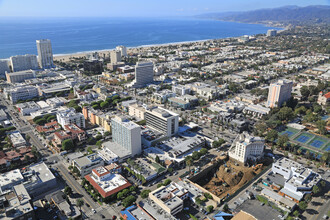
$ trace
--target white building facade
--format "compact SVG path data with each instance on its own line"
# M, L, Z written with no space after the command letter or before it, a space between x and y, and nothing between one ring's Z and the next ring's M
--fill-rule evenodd
M58 112L57 115L57 121L64 129L65 125L74 124L75 124L80 128L85 128L85 119L83 114L81 113L76 113L74 109L72 108L70 108L63 111Z
M40 67L43 68L51 68L54 66L53 61L53 56L51 42L49 39L41 39L43 40L38 40L36 41L38 54L38 62Z
M10 57L10 64L12 68L13 72L21 71L25 70L34 69L38 69L38 67L37 56L35 55L27 54L25 55L19 55Z
M284 80L279 80L278 82L270 84L269 90L267 103L267 107L279 107L286 101L290 99L291 95L292 88L293 84L292 81Z
M118 144L126 150L133 156L141 154L142 150L141 139L141 130L140 126L131 121L128 120L128 119L117 116L111 120L112 136L113 142L117 143Z
M148 84L153 83L154 69L153 71L154 66L152 62L146 62L144 63L138 62L135 67L135 79L133 80L132 87L136 88L140 88L144 87Z
M234 141L233 144L229 150L229 157L239 161L240 162L244 163L248 160L252 160L254 161L261 158L263 155L265 142L263 138L258 137L254 137L245 132L243 133L238 135Z

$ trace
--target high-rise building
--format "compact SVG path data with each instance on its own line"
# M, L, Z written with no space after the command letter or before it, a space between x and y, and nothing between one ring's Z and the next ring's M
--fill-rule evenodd
M51 42L49 39L41 39L43 40L38 40L36 41L38 54L38 62L40 67L43 68L51 68L54 66L53 61L53 56Z
M286 101L290 99L291 95L292 88L293 84L292 81L284 80L279 80L278 82L270 84L268 98L267 103L267 107L279 107Z
M277 34L277 30L271 29L269 30L268 30L266 35L269 37L274 36L278 35Z
M9 61L10 60L0 60L0 78L1 78L5 77L5 73L8 72L10 72Z
M153 81L154 72L153 70L154 66L152 62L146 62L142 63L138 62L135 67L135 78L132 83L131 86L134 88L139 88L144 87L148 84L152 83Z
M166 109L160 107L156 107L146 111L145 114L146 125L151 128L157 130L157 131L162 133L168 137L175 135L178 131L179 115Z
M117 116L113 118L111 122L112 126L112 136L113 142L117 143L127 151L130 152L131 156L139 155L140 154L142 150L141 143L141 130L140 126L133 122L128 120L128 119L121 117Z
M119 45L121 46L117 46L116 49L117 50L121 52L121 56L127 56L127 48L125 46Z
M28 70L26 71L22 71L10 73L10 72L5 74L6 76L7 82L12 83L17 83L24 82L24 80L34 78L36 77L35 73L36 72L32 70Z
M25 70L34 69L38 69L38 64L36 55L27 54L25 55L19 55L10 57L10 64L12 68L13 72L21 71Z
M80 128L85 128L85 119L83 114L81 113L76 113L74 109L73 108L69 108L63 111L59 111L57 114L57 121L64 129L65 125L75 124Z
M231 148L229 150L229 157L230 157L243 163L244 163L248 160L252 160L255 161L263 156L264 148L264 139L257 137L250 136L248 133L244 132L243 133L238 135L234 141Z
M121 62L121 51L117 50L114 50L110 52L110 54L111 64L115 64L119 62Z

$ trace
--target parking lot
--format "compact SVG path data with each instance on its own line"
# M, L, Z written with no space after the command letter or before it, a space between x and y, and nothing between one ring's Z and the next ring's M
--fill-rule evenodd
M280 219L279 214L280 214L278 211L267 205L261 205L261 202L255 199L253 200L247 200L236 208L235 211L236 212L240 212L238 211L242 210L249 213L258 219L266 219L270 220L275 219L273 220Z

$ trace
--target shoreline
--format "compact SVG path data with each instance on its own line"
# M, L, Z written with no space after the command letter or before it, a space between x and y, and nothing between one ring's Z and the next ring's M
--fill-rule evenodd
M158 47L174 45L179 45L192 43L203 42L214 40L232 38L236 38L234 37L225 37L227 38L209 39L198 40L186 41L176 42L166 43L154 44L135 46L127 47L127 50L138 49L143 48ZM111 51L117 49L116 48L112 48L108 49L104 49L87 51L85 51L77 52L65 54L53 54L54 60L71 57L80 57L88 55L86 54L96 53L94 52L101 53L108 53Z
M114 48L110 48L108 49L101 49L97 50L83 51L71 53L63 54L55 54L53 55L54 59L54 61L61 61L61 59L64 63L66 60L70 60L72 58L79 58L84 57L89 54L97 52L101 55L105 55L107 53L111 53L109 52L116 49ZM160 47L164 46L177 45L187 44L191 43L204 42L214 40L226 39L233 38L238 38L239 36L237 37L229 37L210 39L195 40L189 41L183 41L177 42L163 43L144 45L143 45L127 47L127 50L137 49L141 48ZM288 29L289 26L281 27L273 27L265 24L259 23L249 23L230 21L224 21L227 22L241 23L248 24L256 24L271 28L281 28L281 30L278 30L279 33ZM217 21L221 21L223 20L219 20Z

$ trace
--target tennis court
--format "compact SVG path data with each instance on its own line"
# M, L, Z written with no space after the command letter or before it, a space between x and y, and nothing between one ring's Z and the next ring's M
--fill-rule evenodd
M302 143L305 143L310 139L312 138L303 134L302 134L298 136L295 140Z
M330 145L328 145L325 150L325 151L329 152L327 151L330 151Z
M300 131L289 127L279 135L285 135L285 134L289 136L287 137L290 137L295 134L299 132Z
M309 144L313 147L317 148L321 148L322 146L322 145L326 144L322 141L318 140L315 140L313 141Z

